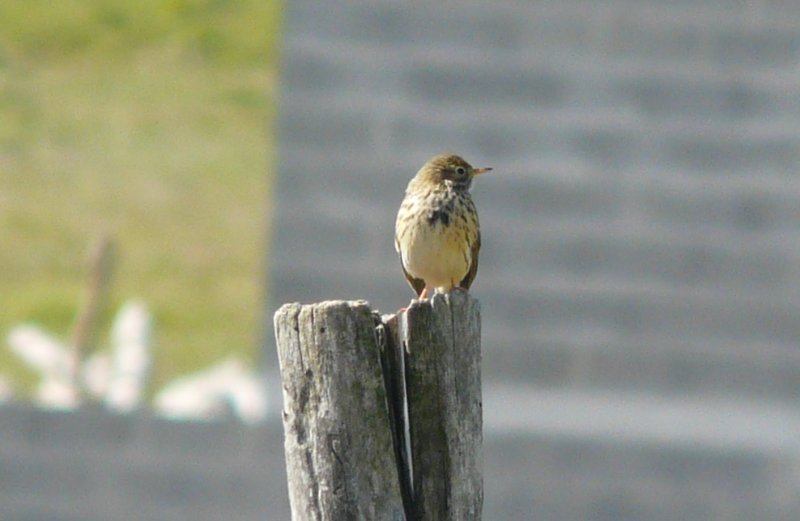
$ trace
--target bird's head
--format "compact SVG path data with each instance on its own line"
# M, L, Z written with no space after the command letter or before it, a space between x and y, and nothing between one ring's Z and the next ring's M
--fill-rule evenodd
M442 154L434 157L427 162L422 167L417 174L414 181L428 187L436 186L439 187L450 187L456 190L468 190L474 177L492 170L493 169L488 167L482 168L474 168L466 161L458 155L448 154Z

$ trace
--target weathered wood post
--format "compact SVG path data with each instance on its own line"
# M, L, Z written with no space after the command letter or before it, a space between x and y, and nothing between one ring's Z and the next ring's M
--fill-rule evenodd
M350 520L403 520L403 511L378 345L376 337L376 319L366 302L333 301L312 305L287 304L275 314L275 327L282 381L284 402L283 416L288 484L293 521Z
M457 291L448 295L436 295L430 302L414 303L398 318L398 336L405 347L405 374L412 463L414 520L480 520L483 501L482 465L482 405L480 367L480 311L478 302L466 293Z
M274 315L284 399L284 422L288 485L293 520L480 521L483 500L482 469L482 409L480 367L480 311L478 301L461 290L415 302L398 315L380 317L363 302L336 301L310 305L286 304Z

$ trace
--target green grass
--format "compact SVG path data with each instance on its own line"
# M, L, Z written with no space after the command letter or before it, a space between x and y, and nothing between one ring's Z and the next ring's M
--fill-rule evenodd
M233 352L250 359L257 356L264 295L263 273L270 212L269 195L272 149L271 123L274 106L277 37L282 6L267 0L61 0L4 0L0 5L0 336L0 371L26 390L34 378L4 346L8 328L23 321L35 321L63 338L68 338L83 293L87 251L92 241L105 232L113 236L118 252L110 296L111 311L129 297L141 297L156 316L154 387L183 372L201 368ZM106 340L112 313L104 313L100 341Z

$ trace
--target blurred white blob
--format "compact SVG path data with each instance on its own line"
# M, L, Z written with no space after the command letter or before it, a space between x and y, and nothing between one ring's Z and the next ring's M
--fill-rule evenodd
M149 367L152 321L146 306L138 301L127 301L116 315L112 329L112 355L99 351L82 364L79 384L86 395L95 400L104 401L108 408L121 412L128 412L141 405L142 396ZM8 336L9 348L29 366L40 374L40 381L36 395L36 402L47 408L70 409L77 407L80 401L80 393L73 380L73 358L71 350L63 343L35 325L25 324L13 328Z
M96 352L83 364L82 371L83 384L86 395L96 401L100 401L104 400L110 385L112 369L111 362L111 356L105 352Z
M158 413L168 418L180 420L209 420L232 415L247 423L257 423L265 418L267 411L267 401L263 379L236 358L230 358L203 371L177 379L163 388L155 397L154 406Z
M36 395L37 402L44 407L59 409L73 409L79 404L79 394L75 388L73 380L73 359L70 352L65 345L36 326L29 324L23 324L12 329L8 336L9 348L33 369L40 373L41 378Z
M149 311L141 301L131 300L123 305L114 319L111 334L111 352L97 351L81 365L79 389L73 379L73 354L69 347L37 326L25 324L15 327L8 336L9 348L29 366L40 374L41 379L36 394L36 402L45 408L72 409L80 405L81 395L95 401L104 403L108 409L123 413L131 412L141 406L150 366L153 322ZM164 417L183 420L207 420L232 416L246 423L258 423L266 417L268 404L263 379L237 358L230 358L203 371L176 379L164 387L155 398L154 407ZM0 401L5 395L3 381L0 379Z
M127 301L116 315L112 328L112 337L113 353L110 365L110 379L105 398L106 405L111 409L121 412L129 412L140 405L150 363L150 348L152 332L152 319L145 305L138 301Z

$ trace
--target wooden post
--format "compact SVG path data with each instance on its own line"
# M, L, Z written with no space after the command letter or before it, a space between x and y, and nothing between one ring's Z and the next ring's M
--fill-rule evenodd
M480 331L480 310L478 302L462 290L445 295L437 294L429 301L415 302L398 318L398 338L406 350L405 373L412 466L414 520L423 521L480 521L483 499L482 464L482 417Z
M275 327L284 398L283 416L288 485L293 521L383 520L400 521L404 519L392 437L376 332L376 317L365 302L332 301L313 305L287 304L275 314Z
M84 301L76 319L72 334L72 384L76 395L80 395L81 386L80 381L81 364L94 348L94 344L100 316L106 303L114 262L114 245L111 239L104 235L99 238L92 246L89 255L88 276Z
M283 388L285 443L292 520L480 521L483 499L482 476L482 412L480 366L480 311L478 302L462 290L423 301L414 301L405 312L380 318L365 302L327 302L305 306L287 303L274 316Z

